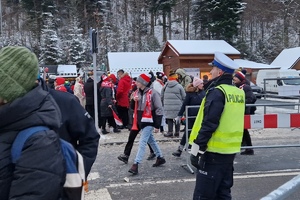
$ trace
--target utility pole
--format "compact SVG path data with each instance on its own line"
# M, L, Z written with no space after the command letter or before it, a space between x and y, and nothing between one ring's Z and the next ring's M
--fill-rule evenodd
M91 51L93 58L93 72L94 82L93 80L94 86L94 109L95 118L94 116L96 130L99 132L98 119L98 99L97 92L98 88L97 87L97 74L96 55L98 52L98 44L97 31L94 29L90 28L90 32L91 46Z

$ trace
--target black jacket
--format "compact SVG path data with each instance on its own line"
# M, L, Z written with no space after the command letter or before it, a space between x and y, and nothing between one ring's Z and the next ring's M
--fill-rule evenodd
M251 86L246 83L246 79L245 81L241 82L242 83L235 85L241 89L243 89L245 93L245 104L254 104L256 101L256 96L253 94ZM245 114L251 114L251 108L256 108L254 107L246 107L245 110Z
M195 141L200 147L200 150L205 151L207 147L208 142L219 125L219 122L224 108L225 102L225 97L222 91L218 89L214 88L219 85L224 84L232 85L232 75L230 74L225 74L220 77L211 80L205 85L207 90L206 99L206 101L204 107L204 114L202 123L201 128Z
M111 117L113 116L111 108L108 107L109 105L114 106L113 99L113 88L109 87L108 87L101 86L99 91L100 93L101 98L100 103L100 116L103 117Z
M178 111L178 116L182 116L186 109L186 106L191 106L196 105L200 106L201 102L205 95L205 93L202 89L201 91L199 90L194 91L194 87L193 87L190 85L188 85L186 89L186 96L184 101L179 112ZM189 108L188 112L189 116L197 116L197 115L199 108L199 107L195 108Z
M0 106L0 191L0 200L13 199L37 199L54 200L59 199L65 179L65 165L63 156L61 151L59 139L57 133L53 131L58 129L60 125L60 113L56 103L48 92L44 91L38 86L22 97L17 99L11 103L6 105ZM34 126L46 126L53 130L45 131L41 131L31 136L25 143L23 147L22 153L15 166L11 162L11 146L17 134L22 130Z
M84 85L84 90L86 97L86 105L91 106L89 105L93 106L94 104L94 80L92 78L88 78L85 84Z
M52 96L58 105L62 115L61 125L59 129L59 134L61 138L71 143L79 153L83 156L85 167L85 172L87 176L97 156L99 140L100 136L97 131L95 127L94 121L87 112L80 104L78 99L72 94L51 89L47 87L43 80L39 80L43 88L43 89L49 91Z

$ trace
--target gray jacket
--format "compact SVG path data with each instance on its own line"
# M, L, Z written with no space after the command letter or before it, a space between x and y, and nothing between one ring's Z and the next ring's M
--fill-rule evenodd
M162 102L161 104L161 102L159 93L153 89L150 90L152 90L151 99L151 109L152 113L153 123L145 122L143 122L141 121L143 112L144 112L146 105L146 93L151 89L147 87L143 90L138 89L138 93L137 94L139 98L137 105L137 119L139 128L141 129L147 126L155 126L153 127L158 128L160 127L163 114ZM133 109L134 109L135 103L132 99L131 104Z
M172 119L176 118L179 111L185 98L186 94L181 84L174 80L172 80L167 83L166 84L162 90L161 94L161 98L163 103L165 115L166 120L167 119Z

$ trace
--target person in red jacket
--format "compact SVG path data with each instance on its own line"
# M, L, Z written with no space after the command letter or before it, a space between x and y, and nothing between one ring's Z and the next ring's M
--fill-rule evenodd
M129 105L129 92L131 88L131 77L127 74L129 73L124 73L124 70L120 69L117 73L117 75L119 79L117 91L116 93L117 109L119 116L121 119L123 123L123 127L119 127L122 128L127 128L129 119L128 115Z
M67 92L67 90L65 86L64 87L65 81L65 79L61 77L56 77L56 79L54 83L55 87L55 90L58 90L63 92Z

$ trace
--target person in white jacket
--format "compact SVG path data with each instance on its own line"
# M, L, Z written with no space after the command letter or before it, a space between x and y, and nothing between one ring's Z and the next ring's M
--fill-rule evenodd
M152 88L158 92L161 97L161 93L164 86L165 85L163 80L164 80L166 76L165 75L163 72L156 72L156 79L152 84ZM165 119L164 115L162 121L160 128L160 131L163 135L164 133Z
M161 92L165 84L164 83L163 79L165 75L163 74L165 73L160 72L156 72L156 79L152 84L152 88L155 90L161 95Z
M82 77L77 77L76 80L76 82L74 86L74 94L79 100L81 105L85 108L85 93L83 89L84 85L83 86L83 81Z

